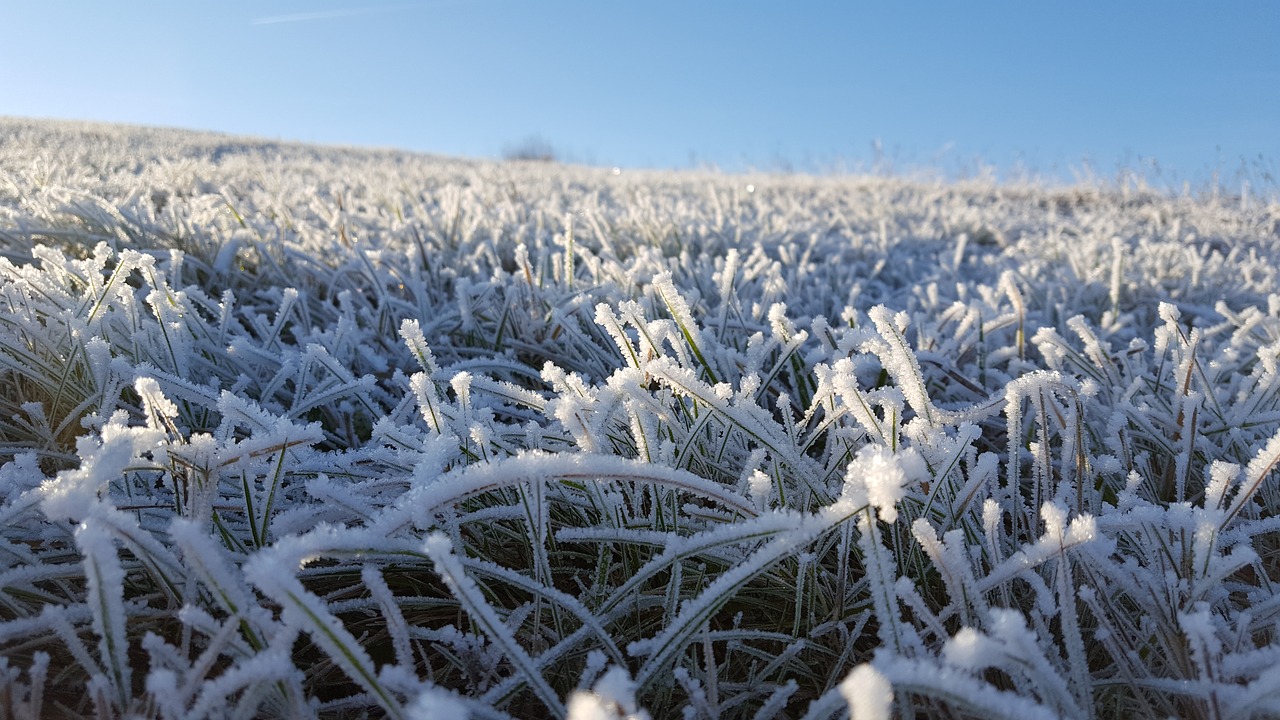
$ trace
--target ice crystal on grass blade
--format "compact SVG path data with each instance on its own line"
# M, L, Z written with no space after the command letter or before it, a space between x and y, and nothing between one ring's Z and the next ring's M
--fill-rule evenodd
M867 445L861 449L847 467L844 494L856 505L871 505L876 508L879 518L889 523L896 522L898 515L898 504L906 495L908 483L923 479L927 474L923 460L914 448L908 448L899 453L894 453L883 446Z
M626 718L920 717L1242 718L1279 716L1280 378L1280 205L1088 185L1054 188L976 180L946 184L885 178L732 178L703 173L614 173L564 166L473 163L379 151L321 149L200 134L0 120L0 292L0 716L183 718L531 717Z
M893 703L893 691L890 682L870 664L862 664L855 668L840 684L840 691L848 703L852 720L889 720Z
M637 707L635 699L635 684L627 675L626 671L618 667L612 667L593 686L591 692L577 691L569 698L567 720L650 720L648 713Z

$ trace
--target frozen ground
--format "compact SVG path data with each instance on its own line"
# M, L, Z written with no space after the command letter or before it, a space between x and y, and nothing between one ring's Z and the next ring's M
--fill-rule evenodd
M271 717L839 717L1270 717L1280 714L1280 498L1280 253L1280 204L1274 198L1168 197L1132 188L936 184L897 179L736 176L463 162L392 152L310 147L201 134L0 119L0 716Z

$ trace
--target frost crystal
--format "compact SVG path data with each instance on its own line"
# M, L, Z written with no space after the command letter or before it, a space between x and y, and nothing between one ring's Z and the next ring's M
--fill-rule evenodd
M871 663L865 663L855 668L840 684L840 691L849 705L852 720L889 720L893 703L893 689L888 680Z
M881 519L890 523L895 522L898 514L897 503L904 497L909 483L925 476L927 472L922 458L913 447L895 454L883 446L869 445L860 450L847 469L845 480L845 494L855 505L870 504L876 508Z

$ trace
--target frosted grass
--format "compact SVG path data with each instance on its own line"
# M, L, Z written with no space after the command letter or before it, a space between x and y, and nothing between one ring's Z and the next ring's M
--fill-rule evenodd
M0 714L9 717L557 717L586 718L1264 717L1280 713L1275 664L1280 657L1280 487L1280 202L1161 195L1136 185L1055 188L970 182L626 172L525 163L473 163L389 152L300 146L194 133L6 120L0 126L0 537Z

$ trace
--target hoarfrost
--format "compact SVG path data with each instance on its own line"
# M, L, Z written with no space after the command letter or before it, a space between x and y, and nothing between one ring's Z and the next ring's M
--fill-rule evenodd
M840 691L849 705L852 720L890 720L893 701L893 691L891 683L871 663L865 663L856 667L840 684Z
M1165 194L1093 183L1067 187L846 177L748 177L475 163L377 151L313 148L216 136L2 120L0 131L0 598L0 717L36 715L56 699L68 715L194 717L716 717L833 716L849 705L855 717L1262 717L1280 714L1277 663L1280 424L1280 253L1275 200Z

